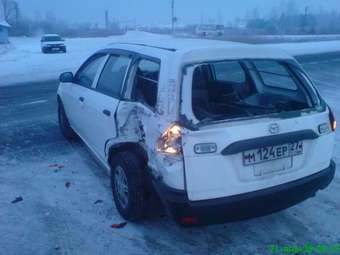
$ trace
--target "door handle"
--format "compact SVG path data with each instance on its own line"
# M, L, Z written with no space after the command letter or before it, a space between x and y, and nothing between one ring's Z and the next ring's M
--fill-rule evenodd
M104 109L103 112L103 114L107 116L111 116L111 111L107 110L108 109Z
M86 101L85 100L85 98L83 97L79 97L79 101L82 102Z

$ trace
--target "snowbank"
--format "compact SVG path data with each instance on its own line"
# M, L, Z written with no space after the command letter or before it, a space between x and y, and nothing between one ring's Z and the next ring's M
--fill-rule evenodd
M9 51L14 49L14 48L13 44L0 44L0 55L7 53Z
M52 79L58 79L59 73L66 71L73 71L92 53L108 44L112 40L109 38L95 38L69 39L66 41L68 49L68 54L42 54L40 47L40 38L11 38L11 42L15 47L15 49L8 51L4 54L0 54L0 86L4 86L19 83L23 83L33 81L40 81Z
M0 47L0 86L10 85L20 83L26 83L34 81L57 80L60 73L67 71L75 71L88 56L99 49L103 48L110 44L118 41L121 42L125 40L129 41L134 40L138 40L147 36L149 39L166 40L169 36L154 35L141 32L130 32L124 36L118 36L103 38L88 38L66 39L68 50L67 54L42 54L40 47L40 38L11 38L12 45L10 49ZM270 47L278 47L285 50L290 54L295 55L316 54L328 52L340 51L340 41L328 41L324 42L290 43L271 44Z
M332 52L339 52L340 50L340 41L323 41L321 42L315 42L293 43L287 43L271 44L271 46L280 48L287 51L290 54L296 56L327 53Z

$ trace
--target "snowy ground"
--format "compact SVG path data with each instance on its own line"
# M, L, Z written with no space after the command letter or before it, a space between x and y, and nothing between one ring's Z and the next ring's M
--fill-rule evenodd
M15 49L7 49L0 54L0 86L24 82L22 85L0 88L0 250L0 254L12 255L53 254L91 255L96 254L259 254L272 254L268 249L268 245L278 245L303 246L307 244L324 244L331 245L340 244L340 223L339 219L340 203L340 175L338 170L335 179L328 189L318 193L316 197L287 210L268 216L241 222L189 229L180 228L172 220L165 216L158 202L152 201L148 218L139 224L128 223L123 229L111 229L111 224L123 222L112 201L109 178L80 141L69 143L62 138L57 125L55 96L57 83L44 80L56 80L60 72L76 69L89 54L117 39L117 38L76 39L66 40L69 50L68 54L56 54L44 55L40 53L39 38L12 38ZM338 120L340 118L340 106L338 102L340 94L340 59L316 59L312 62L304 63L304 67L310 74L323 95L334 110ZM274 46L283 48L294 54L310 54L340 51L340 42L331 42L280 44ZM334 157L339 168L340 162L340 136L338 133ZM24 200L15 203L11 202L19 197Z
M81 142L68 143L60 134L57 123L55 94L57 86L55 81L0 88L0 233L0 254L12 255L65 254L75 255L126 254L191 254L223 254L257 255L272 254L268 249L268 245L278 245L303 246L307 244L320 244L331 245L340 244L340 223L339 219L340 203L340 174L339 170L332 184L325 190L318 193L316 197L284 211L268 216L241 222L189 229L179 228L169 217L164 217L161 209L155 200L148 219L138 224L128 223L123 229L112 229L111 224L123 222L113 203L109 179L104 170L97 164ZM323 95L334 109L338 119L340 119L340 105L338 104L340 92L340 59L318 60L303 65L311 75ZM340 158L340 135L338 134L334 156L339 168ZM22 197L22 201L10 203L18 197Z
M109 38L95 38L69 39L66 41L68 49L67 54L42 54L40 46L40 38L11 38L13 49L4 54L0 54L0 86L42 80L57 80L60 73L67 71L73 71L82 64L89 55L108 44L112 40Z
M68 39L66 42L68 49L67 54L42 54L40 47L40 38L11 38L12 45L9 50L0 46L0 86L10 85L35 81L53 80L57 80L60 74L65 71L75 71L84 61L90 54L112 42L121 40L127 38L146 36L151 36L144 33L136 32L131 32L126 36L119 36L104 38L90 38ZM338 51L340 51L340 41L324 42L290 43L276 44L268 45L275 47L279 47L287 51L292 55L311 54Z

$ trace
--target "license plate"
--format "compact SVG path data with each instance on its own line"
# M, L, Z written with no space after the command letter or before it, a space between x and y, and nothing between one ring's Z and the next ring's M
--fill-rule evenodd
M247 151L243 152L243 164L246 166L258 164L266 162L295 156L299 155L303 153L303 143L304 142L300 141L298 142L282 144L282 145L269 146L257 149Z

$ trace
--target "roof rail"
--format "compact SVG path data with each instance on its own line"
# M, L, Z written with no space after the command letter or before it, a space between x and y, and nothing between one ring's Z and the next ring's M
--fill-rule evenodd
M173 52L177 51L178 50L174 48L170 48L162 47L151 45L141 43L137 43L121 42L114 42L116 43L111 43L111 45L116 44L120 44L133 45L147 47L153 48L160 49Z

